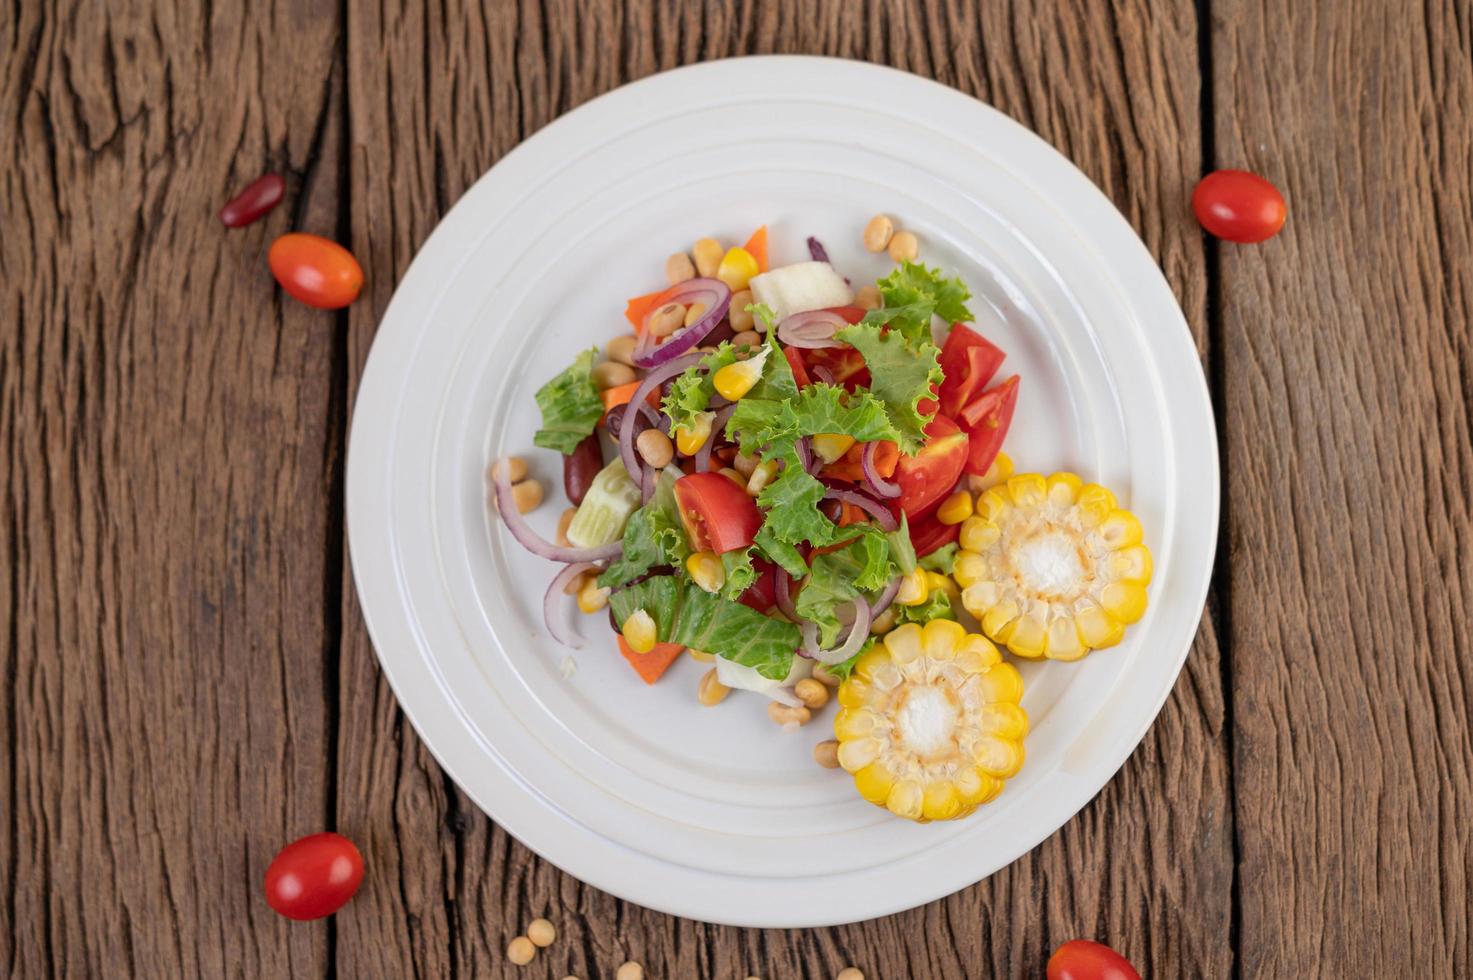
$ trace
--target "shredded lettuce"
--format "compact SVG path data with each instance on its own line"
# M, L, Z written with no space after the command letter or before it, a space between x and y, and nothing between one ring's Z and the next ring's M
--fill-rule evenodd
M867 640L856 654L839 664L826 667L827 671L842 682L850 677L859 659L869 652L881 640L872 636Z
M534 444L568 455L594 430L603 413L603 404L598 390L590 375L598 348L591 348L579 354L572 365L541 387L534 396L542 415L542 426L533 437Z
M931 340L932 315L938 315L949 323L969 322L975 319L966 305L971 293L959 277L946 278L939 269L931 269L923 264L904 261L888 275L876 282L885 306L867 314L863 322L875 325L887 324L913 344Z
M809 569L801 554L794 545L777 539L765 522L755 537L755 546L761 555L784 569L792 577L796 579L807 576Z
M843 387L815 382L781 401L748 395L739 402L727 426L727 434L741 444L743 452L756 456L766 445L770 451L763 458L771 458L771 449L790 449L799 437L824 433L848 434L860 442L883 440L901 441L883 403L867 391L861 390L850 394Z
M646 573L653 567L667 564L680 568L691 551L680 517L673 490L679 471L674 467L667 467L656 482L655 492L650 501L630 515L623 534L623 553L599 576L598 583L601 587L615 587Z
M893 576L894 567L889 558L889 546L886 535L871 527L864 527L860 537L839 550L818 555L813 558L811 574L794 603L799 616L818 624L821 646L830 647L838 640L841 624L839 616L842 607L850 605L864 593L871 593L882 589ZM861 525L844 528L845 533L861 530Z
M897 530L886 535L889 544L890 556L898 574L910 574L917 566L916 556L909 532L907 516L902 512Z
M725 576L723 588L721 594L724 598L735 600L757 580L757 573L753 564L753 555L754 545L749 547L726 552L721 555Z
M945 591L939 588L931 590L925 602L912 606L896 605L897 615L896 624L912 623L924 624L936 619L945 619L956 620L956 616L952 601Z
M909 345L895 329L885 334L878 325L861 323L838 330L836 338L852 345L863 356L871 376L870 393L883 403L895 429L900 435L899 443L901 452L913 455L925 440L924 428L935 415L924 415L917 409L921 400L933 398L933 385L938 390L944 376L938 362L938 349L927 339Z
M776 323L776 311L766 303L753 303L745 306L744 311L753 315L754 319L762 321L765 330L770 334Z
M956 554L959 547L956 542L951 542L919 560L919 564L921 568L947 575L952 575Z
M644 609L655 621L659 640L711 653L736 663L756 669L763 677L781 681L790 673L795 652L802 641L798 626L765 615L739 603L707 593L691 583L669 576L657 576L612 594L610 605L616 620L622 624L636 609Z
M708 354L698 363L691 366L673 380L670 388L662 403L662 410L671 420L672 430L677 427L695 428L695 417L708 410L710 401L715 391L713 379L715 372L737 360L735 348L728 342L722 342L714 352Z

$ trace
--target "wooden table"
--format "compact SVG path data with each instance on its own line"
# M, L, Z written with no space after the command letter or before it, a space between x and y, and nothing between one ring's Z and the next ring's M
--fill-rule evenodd
M1125 950L1149 977L1470 977L1473 891L1473 516L1473 349L1473 6L1466 2L1171 0L649 3L362 0L196 4L166 0L21 0L0 17L0 437L6 522L1 529L0 961L17 977L605 977L631 957L656 978L827 978L853 963L872 977L1036 977L1059 941L1091 935ZM585 100L636 77L697 60L776 50L888 62L975 94L1041 133L1105 189L1158 257L1197 337L1217 409L1226 483L1219 567L1199 636L1175 691L1143 744L1101 796L1035 851L976 887L907 914L844 928L782 932L703 926L622 903L554 870L495 827L445 778L398 711L369 646L345 560L342 465L354 389L379 317L419 244L470 183L530 133ZM258 882L282 842L326 827L352 836L368 858L367 883L347 910L322 924L292 925L265 907ZM1204 241L1185 202L1202 172L1227 165L1259 170L1287 190L1292 216L1282 236L1255 248ZM282 297L264 269L267 243L292 228L349 242L369 274L365 295L346 313L321 314ZM289 202L248 231L224 232L215 209L264 170L287 174ZM557 921L563 938L525 970L507 965L504 946L536 913Z

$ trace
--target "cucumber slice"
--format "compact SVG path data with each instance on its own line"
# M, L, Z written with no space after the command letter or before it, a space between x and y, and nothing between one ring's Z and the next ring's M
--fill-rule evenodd
M567 531L568 540L575 546L581 548L599 547L620 539L629 518L642 502L642 492L630 477L621 460L616 458L602 469L593 480Z

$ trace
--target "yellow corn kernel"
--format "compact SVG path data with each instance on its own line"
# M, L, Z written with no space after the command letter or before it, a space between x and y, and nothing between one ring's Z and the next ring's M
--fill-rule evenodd
M1102 541L1112 550L1119 550L1140 544L1143 538L1143 531L1139 520L1130 512L1118 509L1110 512L1097 529Z
M968 634L966 638L959 646L953 659L957 667L967 674L985 673L1001 661L1001 655L994 644L985 637L978 634Z
M886 806L894 814L909 819L916 820L921 817L924 792L919 782L908 778L895 783L887 797Z
M1083 482L1075 473L1061 472L1050 476L1047 481L1047 497L1050 503L1060 507L1066 507L1074 505L1077 501L1079 493L1083 486Z
M737 361L718 370L713 377L713 385L718 394L731 401L738 401L750 391L761 377L766 358L770 348L764 346L760 353L745 360Z
M1008 599L999 602L987 609L981 617L981 623L986 635L1006 644L1011 631L1008 627L1020 617L1021 610L1016 602Z
M698 662L707 663L714 662L715 658L713 654L694 649L688 648L687 652L692 658Z
M1044 655L1049 659L1065 661L1077 660L1085 655L1089 648L1084 645L1072 616L1063 616L1053 620L1048 627L1044 647Z
M1006 483L1006 490L1012 501L1018 508L1035 508L1043 503L1047 495L1047 483L1040 474L1022 474L1010 478Z
M1124 624L1110 615L1098 604L1091 600L1086 599L1080 601L1075 610L1075 623L1082 641L1092 649L1100 649L1115 645L1123 636Z
M883 767L871 764L854 773L856 789L865 800L883 806L891 791L893 784L893 777Z
M690 428L683 425L676 425L673 430L676 438L676 447L683 455L694 456L710 437L715 413L707 411L694 414Z
M624 622L621 631L626 643L636 653L648 653L653 649L657 641L656 623L644 609L636 609Z
M949 496L940 506L936 512L936 516L941 523L947 525L961 524L973 515L973 497L966 489L958 489Z
M983 476L969 475L968 480L968 487L974 492L979 494L1004 482L1014 474L1014 463L1006 453L999 452Z
M987 704L982 708L979 720L979 729L983 732L1006 740L1021 741L1028 731L1028 721L1026 713L1019 705L1008 703Z
M820 433L811 438L810 445L813 452L826 463L833 463L839 460L854 444L856 440L851 436L845 434L831 433Z
M921 815L924 820L948 820L959 816L964 804L955 783L950 780L943 780L926 786L923 795Z
M778 471L778 463L774 459L760 463L756 466L746 483L746 490L749 495L756 496L774 479Z
M867 708L855 709L840 709L835 718L834 729L836 736L847 741L854 740L874 732L879 719L875 712Z
M1000 528L996 523L980 515L968 516L963 522L959 537L959 543L962 548L972 552L982 552L991 547L1000 537Z
M1027 614L1020 617L1012 624L1006 642L1010 650L1019 656L1030 658L1042 657L1044 651L1046 628L1044 621L1036 615Z
M1010 511L1012 506L1005 487L995 487L980 495L976 502L976 512L977 516L987 521L995 523L1004 515Z
M858 772L871 764L879 755L885 746L880 740L872 737L861 736L851 738L842 743L838 752L839 764L849 772Z
M1117 507L1117 502L1113 493L1104 487L1094 484L1087 484L1080 490L1076 506L1086 527L1095 527L1104 521Z
M927 571L927 580L929 588L933 591L939 589L953 599L959 598L960 594L956 584L951 578L941 573L933 571Z
M893 663L904 665L918 658L922 652L922 627L913 623L908 623L890 632L884 639L884 647L888 652Z
M1023 693L1023 683L1021 675L1011 663L1001 661L981 675L981 686L984 699L989 702L1019 703Z
M1024 760L1024 749L1022 740L1008 740L990 734L977 739L973 751L977 767L985 773L1000 778L1008 778L1014 775L1020 770Z
M751 278L759 274L760 268L754 256L742 247L736 246L729 248L721 260L716 272L716 277L722 281L734 292L746 289Z
M959 774L956 785L965 805L974 806L987 802L996 797L1003 787L1003 782L975 768L971 768Z
M606 587L601 588L597 585L595 576L589 575L577 595L577 604L581 612L591 614L603 610L607 605L611 589Z
M1105 587L1100 596L1100 605L1108 615L1124 624L1133 624L1143 616L1147 605L1147 595L1145 587L1136 582L1115 582Z
M960 550L955 554L952 576L957 585L964 589L982 580L987 570L987 564L980 554L967 550Z
M1136 582L1145 585L1151 580L1153 572L1153 561L1150 551L1143 545L1138 544L1117 551L1110 555L1106 562L1106 573L1110 580Z
M929 584L924 570L917 567L913 572L903 578L898 592L894 601L907 606L916 606L925 602L929 593Z
M964 627L955 621L943 619L936 619L926 624L922 630L922 641L924 654L934 660L947 661L952 660L958 647L967 635Z
M694 552L686 560L686 568L692 579L700 588L710 593L719 593L725 583L725 573L724 566L720 558L712 552Z

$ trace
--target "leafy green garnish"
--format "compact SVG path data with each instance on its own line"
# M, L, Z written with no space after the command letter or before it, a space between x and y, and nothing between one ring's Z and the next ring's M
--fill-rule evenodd
M923 264L904 261L894 270L876 283L884 301L884 306L866 315L864 322L876 325L888 324L913 344L930 340L932 315L939 315L949 323L968 322L975 319L966 305L971 293L959 278L946 278L939 269L931 269Z
M802 643L798 626L755 611L744 605L705 592L693 584L670 576L657 576L611 595L610 605L616 620L622 624L636 609L644 609L656 622L658 640L707 652L755 669L764 677L781 681L790 673L795 650Z
M721 555L725 576L723 589L720 594L725 598L736 599L756 581L757 573L753 565L753 555L754 545L749 547L726 552Z
M957 550L959 546L955 541L940 548L919 560L919 564L921 568L947 575L952 574Z
M766 303L753 303L745 306L745 312L752 314L755 319L763 321L765 331L770 334L776 323L776 312Z
M925 602L912 606L896 605L897 613L896 624L912 623L924 624L935 619L948 619L955 620L956 616L952 601L945 591L939 588L932 589Z
M841 682L848 679L852 673L859 659L871 650L880 640L876 637L869 637L858 652L848 659L838 664L826 667L827 672L839 679Z
M808 567L801 554L794 545L777 539L772 533L771 529L764 523L755 537L755 545L761 555L784 569L793 579L801 578L808 574Z
M852 604L862 593L875 592L883 588L892 576L893 566L889 559L889 548L885 534L869 526L859 538L840 550L817 555L812 562L812 572L794 604L799 615L819 625L821 646L830 647L837 641L841 624L838 614L841 607ZM844 528L845 533L860 530L860 525Z
M901 453L914 454L925 440L924 428L935 415L922 415L918 408L920 400L933 398L933 386L939 387L944 377L938 361L938 349L927 339L909 345L896 330L883 334L880 327L870 323L861 323L838 330L836 338L852 345L863 357L871 375L870 393L883 403L899 436Z
M599 576L598 583L602 588L618 586L648 572L652 567L668 564L681 568L690 550L672 490L679 470L670 466L662 472L655 485L655 492L650 501L633 513L625 526L623 537L623 553Z
M765 344L765 352L758 355L765 357L762 374L758 381L743 399L781 401L796 396L798 388L789 363L778 344L775 334L769 330Z
M672 381L670 389L662 403L662 411L671 418L672 431L675 427L695 428L695 417L708 410L710 401L715 390L713 380L715 372L737 360L735 348L728 342L723 342L712 352L706 355L700 362L689 367Z
M579 354L572 365L542 386L534 395L542 416L542 426L534 436L533 443L540 447L553 449L565 455L571 454L582 441L593 432L603 413L603 407L599 392L590 375L598 348L591 348Z
M913 544L910 539L907 516L902 512L897 530L886 535L889 543L890 556L899 574L910 574L916 568L917 562Z

